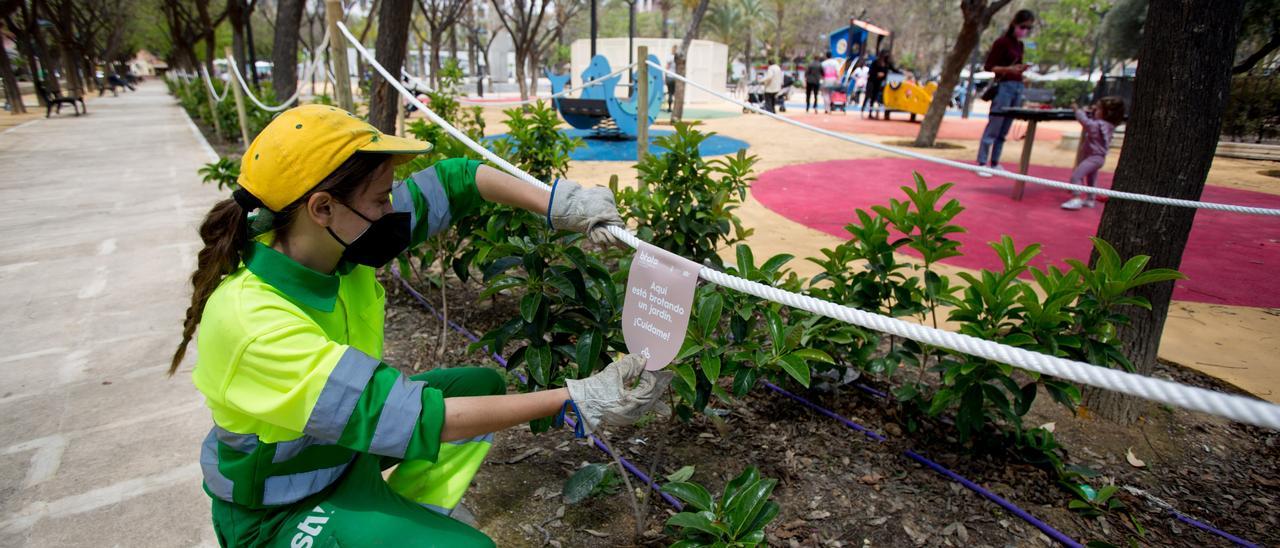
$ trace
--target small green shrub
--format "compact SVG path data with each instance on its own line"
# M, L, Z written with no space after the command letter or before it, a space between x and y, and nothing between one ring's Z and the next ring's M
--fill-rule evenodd
M1242 75L1232 78L1230 94L1223 121L1222 133L1237 141L1251 139L1256 142L1280 137L1280 86L1276 82L1276 76Z
M688 481L666 483L661 490L684 501L687 509L670 517L665 525L679 540L672 544L672 548L690 548L706 546L727 547L746 547L762 545L765 541L764 528L779 514L780 506L770 498L778 480L760 477L759 471L752 465L728 483L720 497L714 498L704 486Z
M539 101L533 104L506 110L508 131L505 137L493 141L492 148L496 154L519 166L535 178L547 182L566 176L571 152L584 144L581 139L569 136L559 131L559 114L550 104Z
M1054 91L1052 106L1056 108L1063 108L1070 107L1073 102L1082 105L1086 104L1094 89L1094 83L1087 81L1067 79L1046 82L1042 85Z
M623 290L608 269L596 255L587 253L576 246L584 235L565 231L531 230L527 236L511 236L508 229L509 216L491 216L485 229L473 235L473 245L479 250L473 260L486 262L482 299L506 292L518 296L518 315L484 334L472 349L488 348L500 351L513 341L524 342L508 358L509 367L523 369L527 376L520 390L528 392L564 386L564 380L584 378L608 364L612 352L625 351L620 328L620 312ZM551 424L551 418L535 420L531 425L535 432L545 431Z
M745 199L747 190L756 177L752 171L757 158L741 150L736 155L709 161L703 159L698 146L715 133L702 133L688 124L678 123L674 134L659 137L654 141L657 147L665 148L666 152L647 155L637 166L639 179L647 185L647 189L619 188L615 180L611 182L623 218L637 225L638 235L652 244L700 263L708 261L717 266L723 264L717 253L721 249L743 241L753 232L743 227L740 220L733 212Z
M234 191L239 188L237 183L240 170L240 160L222 157L215 162L206 164L197 171L202 176L202 182L206 184L211 183L216 183L219 190L229 189Z

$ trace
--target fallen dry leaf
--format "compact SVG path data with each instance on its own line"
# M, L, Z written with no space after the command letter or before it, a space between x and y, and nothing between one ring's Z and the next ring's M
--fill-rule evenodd
M820 520L830 517L831 513L827 511L821 510L815 510L805 515L804 519L811 521Z
M1145 462L1137 458L1133 452L1132 448L1128 448L1126 452L1126 459L1128 463L1132 466L1136 468L1142 468L1146 466Z

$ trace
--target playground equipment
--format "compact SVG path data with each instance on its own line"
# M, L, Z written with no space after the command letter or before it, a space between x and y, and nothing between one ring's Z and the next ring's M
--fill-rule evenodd
M846 73L852 69L860 59L870 63L879 50L884 38L890 35L890 31L857 19L850 19L850 24L846 27L838 29L829 34L830 50L832 57L843 60ZM874 48L868 48L868 41L873 34L876 38Z
M913 122L917 115L923 116L927 112L937 87L937 82L931 81L922 86L914 81L907 80L899 76L891 76L887 81L883 95L883 101L886 109L885 114L885 119L889 119L889 113L893 111L900 111L909 113Z
M581 75L584 84L601 79L601 84L585 87L578 98L564 97L553 99L553 103L567 124L577 129L592 130L595 137L606 137L636 139L641 122L638 118L637 98L633 93L631 99L619 99L614 95L621 76L604 77L612 72L606 57L596 54ZM653 123L663 103L664 95L663 77L659 71L649 70L647 119L642 122L647 126ZM560 93L569 84L570 74L554 74L547 70L546 75L550 81L553 94ZM655 65L661 61L654 55L648 55L647 60Z

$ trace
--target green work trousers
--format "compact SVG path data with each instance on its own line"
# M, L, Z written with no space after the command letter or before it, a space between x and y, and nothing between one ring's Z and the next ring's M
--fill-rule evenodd
M450 484L465 486L477 470L476 451L487 451L488 443L455 457L442 449L438 462L426 463L424 460L405 463L413 466L410 473L397 469L391 479L395 489L382 476L383 470L402 463L397 460L370 454L358 455L345 475L326 490L288 506L254 510L213 498L211 518L221 546L265 546L265 547L318 548L320 547L394 546L394 547L442 547L494 546L486 535L440 512L451 510L460 497L460 492L449 496L451 501L441 501L436 504L420 503L403 495L415 496L418 491L429 490L422 485L415 485L413 478L426 478L417 484L433 483L443 478ZM497 395L506 392L502 374L486 367L439 369L412 376L443 392L445 397Z

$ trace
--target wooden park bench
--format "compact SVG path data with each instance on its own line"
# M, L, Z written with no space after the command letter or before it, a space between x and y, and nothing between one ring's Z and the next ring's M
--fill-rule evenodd
M55 109L59 115L63 104L71 105L75 111L78 117L81 113L81 108L87 114L87 107L84 102L82 97L65 97L54 94L44 87L41 82L35 80L34 84L38 94L43 98L46 104L46 119ZM79 107L75 104L79 102Z

